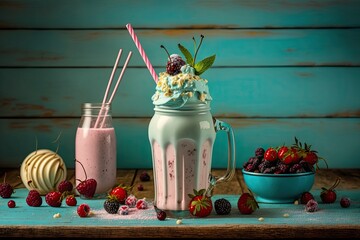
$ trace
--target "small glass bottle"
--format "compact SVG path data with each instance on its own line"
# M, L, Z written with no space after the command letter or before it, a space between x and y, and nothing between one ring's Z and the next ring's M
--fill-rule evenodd
M117 161L116 138L115 131L112 122L111 104L91 103L84 103L82 106L82 116L76 132L75 151L75 176L76 186L81 181L92 178L97 181L97 186L94 198L101 198L106 197L107 194L116 183Z

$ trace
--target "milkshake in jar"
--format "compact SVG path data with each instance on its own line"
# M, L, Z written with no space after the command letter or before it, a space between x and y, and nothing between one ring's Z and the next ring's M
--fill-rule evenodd
M97 182L94 198L104 198L111 189L116 183L117 158L116 141L116 137L114 128L112 124L111 108L111 104L91 103L84 103L82 106L82 116L76 132L75 151L75 177L76 185L87 179L95 179Z
M189 208L190 199L189 194L193 194L195 190L205 189L205 196L211 197L213 189L217 182L230 180L234 174L235 164L234 136L231 126L212 117L210 110L211 97L206 79L200 78L199 70L190 64L186 64L179 55L169 55L167 71L160 73L155 93L152 97L155 112L150 122L148 130L149 140L151 144L155 194L154 199L154 207L166 212L169 217L190 217ZM226 176L216 177L211 175L212 151L218 129L227 132L229 145L228 149L229 155ZM206 70L200 68L202 72Z

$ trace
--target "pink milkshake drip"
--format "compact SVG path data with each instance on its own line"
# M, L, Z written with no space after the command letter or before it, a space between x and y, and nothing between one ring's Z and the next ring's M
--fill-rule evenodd
M192 194L194 189L198 190L207 188L211 162L211 143L209 140L205 141L201 147L199 152L194 141L190 140L182 140L176 143L169 144L163 149L157 142L153 142L153 147L155 175L155 184L157 185L155 194L156 198L156 206L161 209L174 210L187 210L190 200L187 194ZM174 146L178 146L178 151L177 153Z

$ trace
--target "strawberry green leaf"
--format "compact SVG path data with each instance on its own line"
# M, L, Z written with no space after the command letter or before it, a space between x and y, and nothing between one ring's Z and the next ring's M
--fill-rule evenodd
M183 46L180 44L178 44L178 47L185 57L186 58L186 62L190 65L192 65L193 59L192 55L191 54L188 49L187 49Z
M201 75L203 73L212 66L215 60L216 56L217 55L213 55L211 56L206 58L202 60L195 64L195 67L194 65L196 75Z

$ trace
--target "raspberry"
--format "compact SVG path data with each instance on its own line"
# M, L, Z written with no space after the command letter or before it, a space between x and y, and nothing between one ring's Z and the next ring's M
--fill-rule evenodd
M148 208L148 204L145 199L144 197L143 199L141 199L137 200L136 204L136 208L139 209L144 209Z
M125 203L128 207L129 205L129 208L134 208L136 206L137 198L133 195L132 194L130 195L126 198Z
M157 219L161 221L165 220L166 218L166 212L161 210L157 213Z
M150 177L148 173L144 171L145 172L142 172L140 176L140 180L144 182L149 181L150 181Z
M302 193L302 194L300 198L300 203L303 204L307 204L309 200L314 200L314 199L313 195L309 192L306 192Z
M218 215L226 215L230 214L231 210L231 205L229 201L227 199L221 198L222 199L217 199L214 203L215 210Z
M72 192L73 188L73 184L69 181L67 180L63 180L65 181L60 182L58 186L58 191L62 193L65 192Z
M68 195L66 198L66 204L69 206L76 206L77 202L77 201L74 195Z
M350 207L351 203L350 199L346 197L342 197L340 201L340 203L341 207L346 208Z
M84 203L82 204L77 208L77 212L80 217L87 217L90 213L90 209L89 205L88 205Z
M15 208L16 204L14 200L9 200L8 203L8 207L11 208Z
M144 189L143 185L141 184L140 183L137 187L138 191L143 191Z
M26 199L26 202L29 206L34 207L38 207L42 205L42 199L38 191L34 190L30 190Z
M318 211L318 203L313 199L312 199L308 201L305 207L305 210L308 212L313 212Z
M53 191L46 194L45 199L46 202L49 206L54 207L60 207L62 202L62 193L57 191Z
M5 183L0 183L0 196L3 198L10 198L11 196L14 191L12 186L8 183L4 182Z
M123 206L120 206L119 211L120 215L128 215L129 210L129 206L125 205L121 205Z

